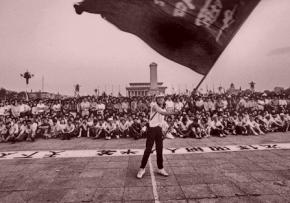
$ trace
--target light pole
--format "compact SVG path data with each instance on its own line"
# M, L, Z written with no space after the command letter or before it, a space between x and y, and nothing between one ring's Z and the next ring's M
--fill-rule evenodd
M98 94L99 91L97 87L95 90L94 88L95 96L97 99L99 92Z
M77 84L73 87L75 88L74 92L74 96L77 97L81 96L80 95L80 86L81 85Z
M34 77L34 75L27 70L27 71L22 74L19 75L24 78L26 82L26 91L25 89L26 94L26 98L28 101L28 93L27 93L29 82L32 77Z

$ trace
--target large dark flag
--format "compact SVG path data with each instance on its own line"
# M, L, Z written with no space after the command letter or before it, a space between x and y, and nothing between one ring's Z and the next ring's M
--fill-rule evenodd
M136 35L144 41L155 50L162 55L201 74L206 75L227 46L241 26L259 2L261 0L84 0L74 6L77 14L84 12L99 14L105 19L119 28L119 29Z

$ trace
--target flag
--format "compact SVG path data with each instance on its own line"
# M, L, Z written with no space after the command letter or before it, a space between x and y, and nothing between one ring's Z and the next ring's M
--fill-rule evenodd
M139 37L152 48L165 57L189 68L203 75L207 74L227 46L241 26L257 5L260 0L84 0L74 6L77 15L86 12L96 14L100 14L103 18L123 31L131 33Z

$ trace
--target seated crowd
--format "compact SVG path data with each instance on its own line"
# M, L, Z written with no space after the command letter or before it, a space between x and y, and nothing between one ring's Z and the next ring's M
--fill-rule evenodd
M70 139L76 137L86 137L94 139L104 138L108 140L114 138L118 139L130 137L136 139L146 137L149 119L150 105L154 101L154 97L138 97L134 98L122 97L102 96L97 98L88 96L88 97L73 98L62 100L2 101L0 103L0 142L9 142L13 143L23 141L33 141L39 138L49 139L53 138L58 139ZM212 94L210 95L201 95L183 96L175 95L167 96L164 108L168 111L172 111L177 110L182 112L178 115L166 117L162 127L165 137L172 139L176 137L185 138L195 138L199 139L212 136L224 137L228 135L263 135L270 132L286 132L290 130L290 99L284 95L267 96L263 94L243 95Z

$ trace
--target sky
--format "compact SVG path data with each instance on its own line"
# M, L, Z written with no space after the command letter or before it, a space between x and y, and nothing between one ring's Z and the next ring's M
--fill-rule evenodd
M123 94L129 82L149 82L149 64L155 61L158 65L158 81L164 82L170 93L174 88L175 92L191 89L198 83L202 76L187 68L165 58L152 49L136 36L121 31L104 20L100 16L86 13L79 16L74 13L73 4L78 0L0 0L0 87L18 91L25 90L25 81L19 75L27 70L36 75L32 78L29 88L35 91L42 90L42 78L44 78L44 91L69 95L73 95L74 85L78 83L81 85L81 94L93 94L95 88L115 94L120 90ZM216 63L201 87L202 91L213 88L217 89L220 85L226 88L233 82L237 88L248 88L251 81L255 81L257 90L272 89L277 86L290 88L290 0L262 0Z

